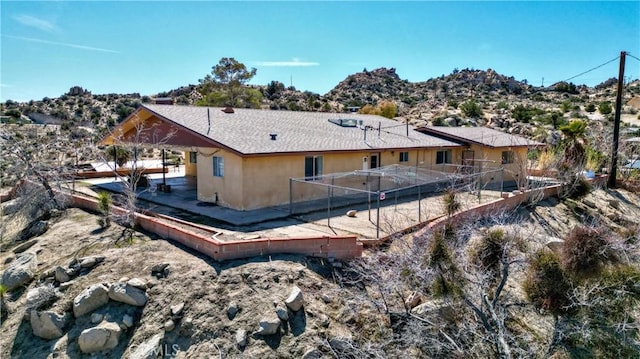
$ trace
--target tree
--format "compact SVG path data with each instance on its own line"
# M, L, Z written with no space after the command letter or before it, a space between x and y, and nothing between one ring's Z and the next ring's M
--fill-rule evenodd
M199 81L201 85L201 91L205 97L205 105L226 105L239 108L242 104L246 107L251 107L255 104L252 100L256 95L255 90L251 91L245 86L256 74L257 70L253 68L249 71L244 64L239 62L234 58L223 57L218 64L212 67L212 72ZM207 96L213 93L218 93L214 96Z

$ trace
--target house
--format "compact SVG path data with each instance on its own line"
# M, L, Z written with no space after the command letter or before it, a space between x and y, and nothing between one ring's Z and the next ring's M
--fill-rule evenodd
M542 143L538 142L485 127L457 127L429 126L415 129L419 132L457 143L461 145L460 147L439 150L436 154L436 164L449 163L475 167L504 167L504 181L514 181L520 185L526 180L527 172L527 157L529 149L546 146Z
M131 142L141 146L152 146L185 151L185 175L197 177L197 199L240 210L247 210L289 203L289 178L312 178L323 174L354 171L395 164L414 166L427 166L436 164L442 151L460 152L463 146L458 142L415 131L412 126L378 116L353 113L333 113L281 111L144 104L101 141L103 145Z

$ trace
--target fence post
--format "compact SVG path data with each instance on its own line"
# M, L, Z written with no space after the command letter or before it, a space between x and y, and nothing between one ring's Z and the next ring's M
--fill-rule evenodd
M289 205L289 215L292 215L293 213L293 195L292 186L293 178L290 177L289 182L289 198L290 196Z

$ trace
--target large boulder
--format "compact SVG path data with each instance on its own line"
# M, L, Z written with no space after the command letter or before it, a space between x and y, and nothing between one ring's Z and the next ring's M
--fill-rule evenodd
M33 280L37 267L37 257L35 253L26 252L19 255L10 264L3 273L1 283L5 286L7 291L10 291L14 289L27 284Z
M138 306L144 306L147 301L147 296L145 291L121 282L119 282L114 284L109 288L108 297L113 300L131 305Z
M30 319L31 313L33 311L40 310L48 306L57 300L58 295L54 287L50 285L46 285L34 288L33 288L28 291L26 297L26 301L24 307L25 311L23 319L28 320Z
M49 226L48 221L38 220L31 223L21 234L21 240L27 240L31 238L39 236L43 234L48 230Z
M30 316L30 321L32 329L34 335L44 339L49 340L62 337L64 333L63 329L66 321L66 317L50 311L39 312L35 310L32 310Z
M84 291L75 297L73 304L74 317L79 317L95 310L108 303L109 299L108 290L103 284L96 284L84 290Z
M285 301L285 303L289 309L295 312L301 309L303 305L303 295L301 289L296 286L295 285L289 296Z
M83 331L78 338L78 343L80 348L83 353L92 353L115 348L118 344L119 337L121 333L121 329L118 324L111 322L104 322L96 327L90 328Z

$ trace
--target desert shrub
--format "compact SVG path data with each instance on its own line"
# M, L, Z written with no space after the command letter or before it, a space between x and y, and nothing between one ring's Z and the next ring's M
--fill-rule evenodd
M599 274L607 263L616 262L616 257L609 247L609 240L606 232L601 228L591 228L583 226L577 226L568 234L564 241L562 248L562 264L566 271L579 278L590 277Z
M603 101L605 102L601 102L598 107L599 112L603 115L607 115L611 113L612 113L613 110L610 103L607 101Z
M499 229L495 229L486 232L482 238L475 254L475 259L482 267L485 270L494 272L499 270L501 260L502 260L505 248L505 245L508 239L503 230Z
M443 201L445 213L449 216L453 215L456 212L461 208L461 205L459 201L456 196L456 192L454 190L450 189L444 193L443 197Z
M476 101L472 99L470 100L465 102L460 105L459 107L463 114L468 117L474 118L478 118L482 116L483 114L482 108L475 102Z
M98 223L101 228L106 228L110 226L110 211L112 203L112 198L110 194L103 191L98 193L98 209L101 215L98 219Z
M458 108L459 104L459 102L453 99L449 99L447 102L447 106L449 107Z
M458 270L453 259L451 252L446 243L445 236L439 232L435 232L429 250L428 264L436 273L433 281L431 285L431 294L436 297L441 297L455 295L460 293L460 289L457 284Z
M593 188L591 183L586 178L581 175L579 175L571 178L569 182L569 188L567 196L572 199L579 199L585 196L591 192Z
M588 103L585 107L585 111L591 113L595 112L596 111L596 107L595 104L591 103Z
M568 294L571 287L570 283L561 266L559 256L550 250L543 249L536 252L530 260L526 278L523 285L526 294L528 298L536 307L544 309L556 314L560 314L566 311L569 300Z

